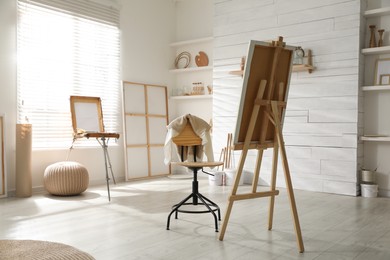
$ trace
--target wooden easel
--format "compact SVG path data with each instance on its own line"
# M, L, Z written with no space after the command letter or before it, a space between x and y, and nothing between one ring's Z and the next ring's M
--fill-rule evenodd
M110 170L113 181L116 184L108 151L108 142L111 137L117 139L121 136L117 133L111 133L105 132L103 120L103 115L101 101L100 97L72 96L70 96L70 105L72 120L73 132L74 130L73 137L74 136L72 145L70 148L70 152L73 148L73 145L77 138L95 138L101 146L103 150L105 167L107 191L109 202L111 199L109 181L110 181L109 170Z
M285 175L286 186L290 202L299 252L304 252L304 248L301 231L290 174L282 132L283 111L285 110L287 103L287 96L291 66L292 54L293 48L285 46L282 36L278 41L274 41L270 44L268 43L251 41L249 49L247 64L245 71L243 93L241 98L241 102L234 143L234 150L242 150L238 167L231 193L228 200L228 205L223 221L219 240L223 240L233 205L234 201L266 197L270 197L269 207L268 230L272 230L275 196L279 194L279 190L276 190L276 180L278 156L278 152L280 152ZM243 194L237 194L238 186L243 170L247 154L250 149L258 149L256 164L252 184L252 192ZM263 155L263 151L268 148L273 148L273 157L271 182L269 191L257 191L260 169Z

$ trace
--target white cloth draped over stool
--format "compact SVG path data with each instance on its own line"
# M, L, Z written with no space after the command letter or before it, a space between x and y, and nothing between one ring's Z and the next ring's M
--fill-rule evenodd
M210 133L211 127L207 122L200 118L190 114L186 114L173 120L167 127L168 131L166 137L164 149L165 160L164 161L165 164L169 164L172 160L172 146L177 146L173 144L172 139L173 138L179 135L189 121L194 131L202 140L202 145L196 146L196 161L201 162L203 159L203 154L205 154L208 162L214 162L214 158L212 146L212 142ZM181 150L184 149L183 157L183 161L193 161L193 150L186 147L180 146L176 148L176 150L179 158L181 158Z
M223 164L223 162L214 162L211 138L210 133L211 126L202 119L192 115L188 114L172 121L168 126L168 131L165 143L165 162L166 164L170 163L176 165L185 167L192 171L193 175L192 188L192 192L185 198L173 206L171 211L168 216L167 221L167 231L170 227L170 219L173 213L175 213L175 219L178 219L178 213L192 213L196 214L203 213L211 213L214 219L215 231L218 232L218 220L221 220L220 209L217 204L201 194L199 191L198 170L211 175L213 175L202 170L205 167L213 168ZM181 161L179 162L171 162L172 150L173 143L177 148L178 156ZM204 210L195 209L193 210L190 205L196 206L201 205L205 206ZM203 161L203 152L207 157L207 161ZM180 208L185 205L187 207Z

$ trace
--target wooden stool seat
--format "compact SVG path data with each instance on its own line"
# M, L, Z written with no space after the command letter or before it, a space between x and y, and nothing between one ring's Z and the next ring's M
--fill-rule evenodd
M215 167L223 165L223 162L171 162L172 165L177 165L186 167L191 168L196 168L211 167Z

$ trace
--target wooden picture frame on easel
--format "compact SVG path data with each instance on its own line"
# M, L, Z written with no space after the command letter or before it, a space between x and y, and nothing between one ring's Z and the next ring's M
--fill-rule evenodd
M254 102L259 86L261 79L267 79L269 83L272 79L269 79L272 68L270 65L274 56L275 48L269 48L270 43L259 41L251 41L248 48L248 55L246 60L245 69L243 76L243 84L239 110L236 125L235 133L233 142L236 149L242 146L245 140L245 136L248 128L252 111L254 106ZM285 87L283 89L279 88L275 88L275 92L268 84L264 92L264 96L266 100L277 99L280 101L287 101L292 64L291 52L295 51L295 47L285 45L280 54L280 60L274 69L278 71L273 80L275 82L284 82ZM260 142L260 130L264 121L268 119L264 117L264 113L259 112L251 142L252 146ZM261 133L267 138L263 141L273 142L273 128L272 125L266 129L266 133ZM265 109L263 105L260 109L261 110ZM282 115L282 121L284 117L284 112Z
M74 133L76 133L81 130L87 133L103 133L104 131L103 116L100 97L73 96L71 96L70 101L72 120L73 129Z
M278 40L271 43L252 41L249 44L248 56L245 68L243 86L241 99L234 138L234 150L242 150L240 159L231 193L228 200L228 204L223 221L219 240L223 240L232 209L235 201L266 197L270 198L269 208L268 229L272 229L275 196L279 195L279 190L276 189L276 180L279 151L285 175L286 187L289 198L299 252L304 252L304 247L290 174L282 132L282 124L284 115L284 111L287 105L287 99L288 89L292 67L292 60L294 47L286 46L281 36ZM237 194L239 183L244 167L249 149L255 149L258 151L252 184L252 192ZM257 191L259 176L263 155L263 151L268 148L273 148L273 154L271 183L269 191Z

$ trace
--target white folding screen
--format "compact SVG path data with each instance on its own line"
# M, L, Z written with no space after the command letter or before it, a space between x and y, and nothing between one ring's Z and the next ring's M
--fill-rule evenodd
M164 164L164 153L163 151L166 133L166 126L168 123L167 87L165 86L128 82L123 82L124 114L125 149L126 151L126 176L127 180L134 179L161 176L170 174L170 168Z

